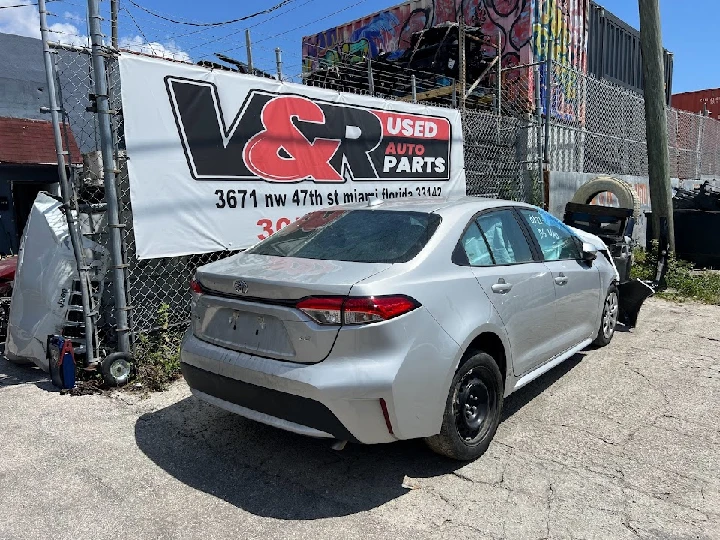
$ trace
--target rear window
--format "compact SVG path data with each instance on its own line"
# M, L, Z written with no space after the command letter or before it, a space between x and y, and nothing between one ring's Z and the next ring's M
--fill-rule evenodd
M249 249L247 253L285 257L372 263L401 263L410 261L422 250L434 233L441 221L439 215L417 212L370 210L343 210L311 213L276 233L266 240Z

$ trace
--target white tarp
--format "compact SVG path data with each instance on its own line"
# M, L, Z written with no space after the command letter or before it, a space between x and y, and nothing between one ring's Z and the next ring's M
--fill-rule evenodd
M353 202L362 202L370 198L462 196L466 191L460 112L334 91L123 53L120 65L124 126L137 257L141 259L246 248L314 209Z
M48 335L61 334L66 321L73 288L73 282L77 277L77 268L66 219L60 201L40 191L35 201L26 224L18 256L18 263L13 288L6 345L6 353L10 359L30 360L47 372L46 343ZM83 239L84 248L105 254L107 250L87 239ZM104 264L100 272L100 278L106 269Z

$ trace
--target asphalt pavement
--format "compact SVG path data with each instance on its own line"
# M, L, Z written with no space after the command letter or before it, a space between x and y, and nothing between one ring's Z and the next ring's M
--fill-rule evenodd
M452 462L431 453L419 440L370 447L350 444L342 452L332 450L329 443L284 432L220 411L193 398L182 379L168 391L146 397L126 392L86 396L60 396L40 369L15 366L0 357L0 539L248 538L372 539L379 538L613 538L720 539L720 307L649 301L642 310L638 329L617 333L610 347L582 352L507 399L503 420L487 454L471 464Z

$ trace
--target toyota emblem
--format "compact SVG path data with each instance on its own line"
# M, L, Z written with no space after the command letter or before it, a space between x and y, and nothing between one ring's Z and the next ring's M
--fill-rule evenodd
M233 286L235 291L239 293L244 295L248 293L248 289L249 289L247 282L243 280L236 280Z

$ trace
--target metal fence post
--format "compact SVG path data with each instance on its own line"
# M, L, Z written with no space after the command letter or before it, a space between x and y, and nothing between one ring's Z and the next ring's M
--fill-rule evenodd
M93 314L91 305L88 269L82 249L82 238L79 232L77 222L78 215L73 216L72 207L71 187L68 181L65 157L67 153L71 163L73 158L70 153L63 150L63 142L60 124L60 114L61 110L58 106L52 56L49 45L49 32L47 24L46 0L38 0L39 17L44 57L44 64L48 89L50 111L57 159L59 179L64 212L67 222L80 282L86 341L85 347L86 355L86 367L97 363L94 352L94 333Z
M549 169L550 155L549 147L552 113L552 98L553 76L553 62L552 58L553 52L553 39L548 36L545 67L545 117L544 150L544 162Z
M412 74L411 77L412 103L417 103L417 93L416 82L416 78L414 74Z
M497 94L497 112L499 117L502 113L502 31L498 30L498 39L497 48L498 62L497 68L498 72L497 81L497 86L496 90Z
M461 12L459 19L458 27L459 65L458 70L459 72L461 109L465 110L466 88L466 71L465 42L466 41L465 34L464 16Z
M372 60L370 55L368 53L367 62L367 70L368 84L369 94L374 97L374 81L372 69Z
M250 29L246 29L245 32L246 46L247 60L248 74L254 74L252 54L251 38L250 33Z
M457 80L453 78L452 83L452 89L451 100L452 108L457 108Z
M130 353L127 298L125 287L125 263L122 250L121 229L123 225L119 223L119 204L116 180L116 169L113 151L113 136L111 128L108 88L106 67L102 41L101 20L99 9L99 0L88 0L88 18L92 50L92 60L96 106L104 176L104 185L110 241L110 248L113 271L113 280L116 330L119 352Z
M275 50L276 60L277 74L279 82L280 80L281 82L283 78L282 69L282 58L281 56L282 52L281 50L278 46Z
M113 48L118 49L118 0L111 0L110 4L111 6L111 43Z
M541 84L540 69L539 65L535 65L533 69L534 84L535 90L536 128L537 159L538 181L540 185L540 200L545 201L545 195L544 184L542 176L543 172L543 146L542 129L543 125L542 120L542 113Z

